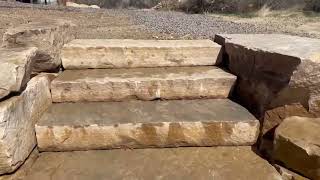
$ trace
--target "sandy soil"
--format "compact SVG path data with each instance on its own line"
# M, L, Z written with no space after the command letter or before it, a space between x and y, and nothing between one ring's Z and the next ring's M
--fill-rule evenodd
M70 21L76 25L73 29L77 38L112 38L153 39L176 39L213 38L215 33L283 33L309 37L320 38L320 15L305 16L304 14L269 14L265 17L259 16L249 18L236 15L213 14L193 15L177 12L160 12L152 10L118 10L96 9L85 9L65 7L51 6L34 5L19 3L11 3L0 1L0 39L6 29L17 25L34 21L46 21L46 19L61 19Z

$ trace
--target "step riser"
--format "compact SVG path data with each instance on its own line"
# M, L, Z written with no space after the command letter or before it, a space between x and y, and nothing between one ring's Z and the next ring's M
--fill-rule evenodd
M100 125L80 126L75 127L71 126L36 126L36 132L39 151L67 151L86 150L103 149L126 148L170 147L197 146L228 146L253 145L256 141L258 135L259 123L250 121L246 122L210 122L206 123L200 122L171 123L167 122L155 123L134 123L103 126Z
M165 41L141 40L137 41L131 40L75 40L63 48L62 53L62 61L65 69L77 69L100 68L124 68L147 67L158 67L181 66L215 65L221 46L208 40L184 41Z
M193 67L149 68L127 69L111 69L89 70L69 70L65 71L57 78L52 82L51 87L53 102L70 102L93 101L123 101L131 99L146 100L165 99L169 100L178 99L218 98L227 98L232 90L234 84L236 80L235 76L215 67L211 66L205 67Z
M219 80L215 79L204 79L194 80L182 79L180 80L174 80L142 81L112 82L90 83L52 84L52 97L54 102L69 102L92 101L123 101L131 99L146 100L164 99L168 100L181 99L216 98L226 98L228 97L234 82L222 79Z

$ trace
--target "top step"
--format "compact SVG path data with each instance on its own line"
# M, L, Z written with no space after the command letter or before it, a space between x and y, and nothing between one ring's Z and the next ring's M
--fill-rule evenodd
M214 65L216 64L217 58L221 48L221 46L209 40L141 40L119 39L77 39L67 44L66 44L62 50L62 61L64 69L85 69L94 68L98 69L111 68L125 68L148 67L159 67L182 66Z

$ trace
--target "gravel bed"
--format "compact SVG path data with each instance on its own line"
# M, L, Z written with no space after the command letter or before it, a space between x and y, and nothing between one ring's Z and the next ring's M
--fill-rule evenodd
M212 16L204 14L188 14L180 12L172 12L145 10L138 10L134 11L130 11L129 16L135 23L140 24L144 24L149 30L163 33L174 34L180 36L189 36L197 38L213 38L215 34L222 33L231 33L233 34L238 33L240 34L257 33L261 34L280 33L303 36L310 37L315 37L311 34L302 32L296 32L288 31L285 25L280 22L266 25L257 24L249 23L238 23L230 21L223 20L222 18Z

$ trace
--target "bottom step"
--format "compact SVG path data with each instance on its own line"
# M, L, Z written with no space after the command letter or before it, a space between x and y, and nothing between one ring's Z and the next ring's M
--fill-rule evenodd
M33 180L37 179L46 180L281 180L281 177L273 167L253 152L250 147L202 147L180 148L148 149L122 150L79 151L77 152L49 152L41 153L40 156L29 171L29 174L23 180Z
M259 121L244 108L237 104L227 99L214 99L210 100L185 100L163 101L146 101L112 102L68 103L53 104L36 125L36 133L38 145L40 151L61 151L126 148L167 147L192 146L208 146L231 145L251 145L255 143L259 132Z

